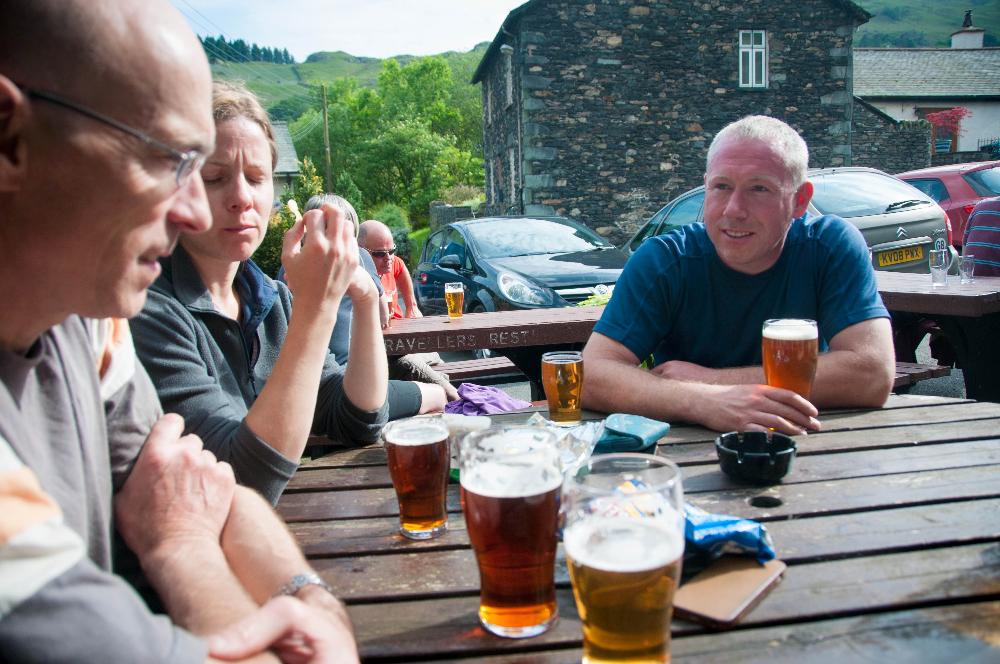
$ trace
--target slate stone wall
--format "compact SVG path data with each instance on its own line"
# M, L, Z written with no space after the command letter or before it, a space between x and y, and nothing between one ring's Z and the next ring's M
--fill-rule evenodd
M930 166L931 125L925 121L897 121L864 102L855 100L852 140L852 164L858 166L868 166L893 174Z
M849 15L833 0L802 0L794 3L769 0L679 2L675 0L538 0L511 26L515 80L514 109L497 114L497 102L503 96L500 54L494 57L483 87L491 86L492 122L486 122L484 141L486 158L492 165L510 145L522 145L514 201L526 213L562 214L580 219L614 241L621 241L669 199L702 182L705 152L712 137L723 125L751 113L771 114L788 122L803 134L810 146L812 166L845 165L851 160L850 126L853 112L851 40L858 18ZM769 54L769 88L741 89L738 85L738 36L741 29L767 30ZM487 206L491 214L509 203L505 193ZM493 166L495 179L509 170Z

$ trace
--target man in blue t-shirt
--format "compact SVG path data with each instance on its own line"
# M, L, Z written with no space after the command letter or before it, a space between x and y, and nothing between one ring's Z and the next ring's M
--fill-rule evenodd
M806 179L808 151L803 139L787 124L770 117L748 116L723 128L712 142L707 156L704 224L693 224L645 242L630 260L616 286L615 292L585 349L584 406L598 410L631 412L660 419L692 421L717 430L774 430L794 434L820 428L816 406L882 406L891 390L894 376L894 358L888 314L878 294L866 244L858 229L837 217L804 218L814 188ZM761 330L763 321L771 318L806 318L817 320L821 353L810 401L792 391L766 386L761 361ZM652 357L652 371L639 369L639 362Z

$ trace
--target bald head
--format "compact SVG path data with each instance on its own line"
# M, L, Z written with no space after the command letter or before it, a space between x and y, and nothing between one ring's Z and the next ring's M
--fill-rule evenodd
M373 219L364 221L359 227L358 242L367 249L378 248L387 241L392 243L392 234L390 229L383 223Z
M3 4L3 19L0 23L0 73L14 81L36 88L54 91L61 95L102 110L102 102L110 99L116 108L126 108L140 115L152 113L147 100L171 92L164 87L176 84L178 78L162 76L178 68L189 72L184 84L210 86L211 77L206 59L197 39L180 14L165 0L17 0Z

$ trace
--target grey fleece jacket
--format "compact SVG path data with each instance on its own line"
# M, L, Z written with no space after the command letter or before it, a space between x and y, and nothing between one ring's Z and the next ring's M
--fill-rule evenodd
M232 464L237 481L259 491L274 504L299 464L297 460L287 459L249 429L244 418L269 377L286 334L293 302L288 287L267 277L251 260L240 267L235 284L243 306L239 322L218 313L188 254L180 245L171 256L161 261L163 271L150 290L145 308L131 323L136 349L156 388L165 411L178 413L185 418L187 432L196 433L218 458ZM364 412L350 403L343 391L344 370L330 353L324 364L312 428L313 434L326 435L343 442L360 444L375 441L388 416L385 405L377 412Z

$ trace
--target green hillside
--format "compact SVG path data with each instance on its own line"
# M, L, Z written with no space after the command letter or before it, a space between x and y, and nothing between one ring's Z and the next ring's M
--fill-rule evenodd
M363 86L374 86L384 61L377 58L357 57L341 51L313 53L304 63L292 65L282 65L260 62L241 63L219 62L212 65L213 75L224 80L242 80L258 95L269 110L284 101L290 104L289 108L294 109L310 101L315 93L313 86L341 78L354 78ZM451 66L456 86L467 85L489 43L484 42L467 52L448 52L440 54ZM416 56L403 55L394 57L402 66L413 60ZM286 119L278 112L279 119Z
M1000 46L1000 3L995 0L933 0L929 2L917 2L913 0L854 0L874 16L869 22L859 28L855 45L870 47L892 46L909 47L950 47L950 34L961 27L965 10L972 9L973 25L986 31L986 46Z

